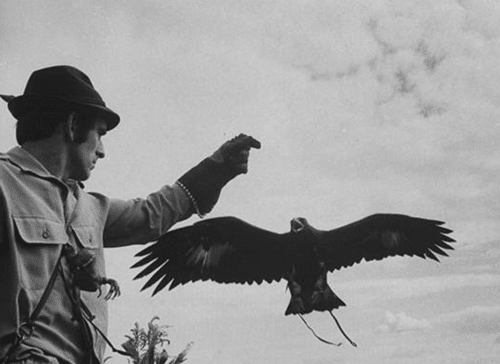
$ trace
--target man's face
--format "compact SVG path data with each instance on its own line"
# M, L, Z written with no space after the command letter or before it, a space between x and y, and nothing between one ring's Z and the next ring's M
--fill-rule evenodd
M96 121L94 125L89 131L87 138L83 143L74 143L72 147L72 151L70 154L71 173L70 178L79 181L87 180L90 176L92 169L96 166L97 160L105 156L103 143L101 138L107 133L107 125L105 121L99 118Z

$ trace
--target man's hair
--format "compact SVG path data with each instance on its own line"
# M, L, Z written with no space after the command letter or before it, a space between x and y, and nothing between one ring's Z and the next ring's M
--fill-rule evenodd
M65 122L71 112L76 112L78 115L79 126L76 133L75 142L80 143L84 142L88 138L88 133L95 124L96 111L91 108L67 105L63 106L59 104L58 107L51 107L35 108L18 118L16 126L16 138L19 145L23 144L30 141L37 141L45 139L53 135L56 129L60 124Z

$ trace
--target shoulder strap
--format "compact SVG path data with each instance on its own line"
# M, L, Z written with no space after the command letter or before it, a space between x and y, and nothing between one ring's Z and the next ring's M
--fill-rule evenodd
M61 253L58 259L54 269L47 285L43 293L41 298L29 318L18 326L15 339L13 343L7 351L5 357L0 359L0 363L3 364L7 362L11 356L21 343L32 335L34 327L34 323L45 304L54 286L55 281L59 267L62 255Z
M55 280L57 276L57 271L58 271L62 255L61 253L60 255L57 262L53 272L41 298L36 307L29 318L26 322L29 325L33 326L33 322L35 321L46 302L54 286Z

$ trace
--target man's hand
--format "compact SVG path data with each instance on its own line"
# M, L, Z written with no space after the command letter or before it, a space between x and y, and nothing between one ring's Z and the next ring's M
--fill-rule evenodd
M248 162L249 152L251 148L260 148L261 143L249 135L241 134L223 144L212 156L205 159L203 161L180 177L176 183L184 190L191 199L195 210L200 217L211 211L218 200L222 188L231 180L240 174L244 174L248 172Z
M230 168L234 175L244 174L248 172L248 160L251 147L252 148L260 149L261 143L252 137L244 134L241 134L224 143L210 158L214 161L221 164L224 163Z

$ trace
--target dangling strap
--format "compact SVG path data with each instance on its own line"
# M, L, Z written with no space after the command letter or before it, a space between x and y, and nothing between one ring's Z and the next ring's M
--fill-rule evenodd
M306 326L313 334L317 339L324 343L331 345L337 346L337 347L342 345L342 343L334 343L326 340L317 335L313 329L308 325L306 321L303 317L300 313L298 314L300 318Z
M112 343L93 321L95 317L91 312L90 310L81 299L80 302L80 306L84 314L83 316L87 322L91 324L94 328L101 336L104 340L109 346L112 350L112 351L125 356L131 357L133 356L129 353L125 351L116 348Z
M16 349L28 338L33 334L34 327L34 323L45 304L54 286L56 278L62 255L61 253L47 285L44 291L40 300L29 318L25 321L21 323L17 329L16 337L13 343L9 348L6 353L5 357L0 360L0 364L5 364L9 359Z
M357 344L349 338L342 328L339 322L336 317L335 317L331 311L329 311L330 314L336 323L338 328L344 337L349 341L352 346L357 347Z
M95 317L90 310L85 304L81 298L78 287L72 287L66 278L63 271L61 265L61 272L67 293L73 305L74 311L77 316L81 321L86 341L89 347L88 350L93 350L92 345L92 339L85 325L85 321L92 325L97 332L102 336L105 341L110 347L112 351L126 356L131 357L131 354L121 350L115 348L109 339L105 335L97 326L93 321Z
M317 335L313 329L308 325L306 321L300 313L298 314L300 318L306 326L313 334L317 339L324 343L331 345L337 346L341 346L343 344L341 343L333 343L324 339ZM357 347L357 344L349 338L341 326L339 322L336 317L335 317L331 311L328 311L334 320L339 330L342 334L349 342L352 346Z

